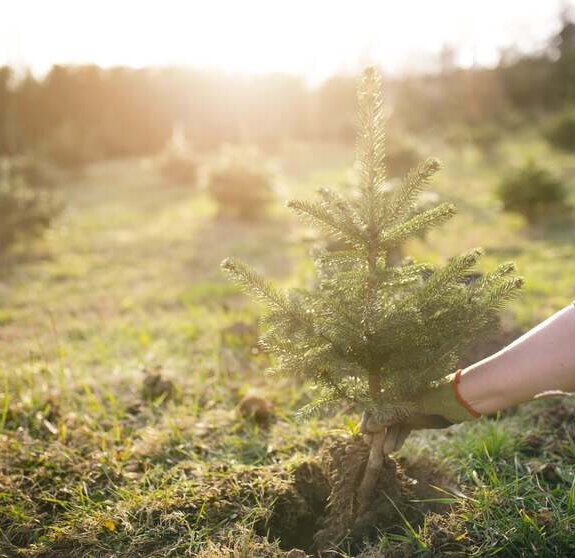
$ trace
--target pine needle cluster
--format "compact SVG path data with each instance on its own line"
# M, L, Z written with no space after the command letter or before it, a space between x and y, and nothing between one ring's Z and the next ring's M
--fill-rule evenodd
M392 423L417 410L413 402L421 392L453 370L466 345L498 327L498 311L523 283L514 273L513 263L506 264L472 282L465 281L483 252L478 248L450 259L442 268L409 261L399 266L388 265L385 258L391 250L424 231L442 224L454 215L454 207L447 202L418 213L415 209L417 198L441 166L437 159L430 158L407 173L400 186L391 188L386 180L384 115L381 80L372 68L365 70L358 92L359 124L357 163L360 175L359 191L348 199L329 189L320 189L318 201L293 201L288 204L295 212L339 242L340 251L318 251L313 257L317 278L315 288L280 291L243 262L228 259L221 264L230 275L267 308L263 321L266 326L260 345L276 356L275 371L310 381L319 388L315 399L300 411L302 415L310 415L347 401L371 412L382 422Z

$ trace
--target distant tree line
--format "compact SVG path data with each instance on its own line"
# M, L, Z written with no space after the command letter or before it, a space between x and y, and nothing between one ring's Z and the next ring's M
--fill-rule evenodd
M185 130L190 141L198 148L209 148L225 142L246 142L267 145L284 140L353 140L356 78L342 76L334 77L315 88L309 88L301 78L283 75L249 77L177 68L154 69L102 68L94 66L54 66L45 77L38 79L30 75L18 79L9 67L0 68L0 155L34 151L71 161L147 154L159 151L167 142L175 126ZM440 73L387 80L387 93L396 121L407 128L419 130L454 123L462 124L505 123L513 115L560 109L575 102L575 25L565 19L562 28L543 53L526 56L505 52L496 68L458 69L449 64L449 53L442 53L443 69Z

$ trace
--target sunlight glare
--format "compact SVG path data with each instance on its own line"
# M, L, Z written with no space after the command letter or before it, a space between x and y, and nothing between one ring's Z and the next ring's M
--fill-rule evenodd
M362 0L353 3L318 0L314 2L247 0L241 2L221 0L206 2L168 0L164 1L82 2L58 0L49 3L20 0L9 7L0 22L0 63L31 67L38 72L46 71L53 63L95 63L103 66L122 65L136 66L181 65L246 73L284 72L302 74L315 81L337 72L353 72L366 63L376 63L391 71L428 65L446 43L458 47L462 63L494 64L500 49L511 41L519 48L538 47L553 27L558 25L557 15L563 2L559 0L527 3L515 0L503 3L493 0L462 2L448 0L432 3L420 0L393 2Z

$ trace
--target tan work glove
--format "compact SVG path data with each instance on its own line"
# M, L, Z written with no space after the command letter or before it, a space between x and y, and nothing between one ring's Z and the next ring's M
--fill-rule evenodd
M383 450L386 454L399 450L412 430L445 428L454 424L472 420L481 415L474 411L461 397L457 389L460 371L445 377L445 382L430 388L418 397L414 402L418 410L402 421L394 424L380 424L366 411L362 416L360 431L369 439L375 433L386 429L386 435Z

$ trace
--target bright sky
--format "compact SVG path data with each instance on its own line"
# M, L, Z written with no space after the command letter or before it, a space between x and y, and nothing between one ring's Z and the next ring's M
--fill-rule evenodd
M0 0L0 63L30 67L37 73L45 72L53 63L96 63L103 66L122 64L136 66L176 64L250 73L277 71L304 74L312 83L337 72L350 72L367 63L376 63L391 71L401 71L407 67L419 69L430 63L445 44L455 45L460 51L459 62L465 65L496 63L500 47L513 45L524 50L538 49L558 26L558 15L562 7L575 4L575 0L194 0Z

